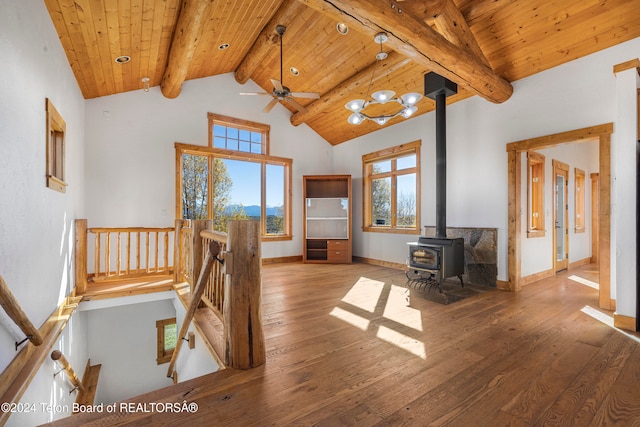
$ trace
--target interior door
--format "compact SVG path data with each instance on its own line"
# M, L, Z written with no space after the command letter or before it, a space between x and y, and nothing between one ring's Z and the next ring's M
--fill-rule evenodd
M554 181L554 239L554 272L565 270L568 268L568 258L569 254L568 239L568 184L569 166L566 164L553 159Z

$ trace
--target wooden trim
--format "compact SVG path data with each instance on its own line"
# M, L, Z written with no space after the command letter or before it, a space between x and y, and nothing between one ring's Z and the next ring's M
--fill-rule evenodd
M95 404L95 394L97 390L99 375L101 368L101 364L91 365L91 361L89 358L88 360L83 374L82 383L83 388L79 391L75 401L78 406L87 406ZM74 411L75 413L79 411Z
M500 280L496 280L496 288L502 290L509 290L509 282L507 281Z
M635 68L639 75L640 73L640 60L637 58L618 64L614 65L613 70L614 74L616 74L620 72Z
M610 294L611 268L611 158L611 138L609 134L605 134L600 137L599 152L599 175L600 179L598 208L599 226L598 238L599 246L599 304L600 308L611 310L613 307Z
M555 274L554 269L550 269L544 271L532 274L521 278L520 281L521 286L524 286L538 281L546 278L553 277Z
M521 186L521 156L519 151L512 150L508 152L508 246L507 250L508 254L508 282L507 289L511 291L520 291L522 286L520 282L521 270L521 224L522 220L521 215L521 200L520 196Z
M509 290L515 291L521 289L520 280L521 235L520 228L521 221L520 208L520 152L550 147L558 144L578 142L599 138L599 173L600 177L599 200L599 268L600 274L599 285L599 308L609 309L612 305L610 294L610 244L611 162L611 134L613 130L613 123L604 124L506 144L508 156L508 263Z
M177 328L176 318L174 317L156 321L157 335L157 356L156 361L158 365L170 362L175 349L165 350L165 326L176 324ZM179 331L176 331L176 340L180 339L177 335Z
M353 261L362 263L366 264L375 265L392 268L400 270L406 270L406 265L404 264L387 261L368 258L365 257L353 256Z
M591 225L592 253L591 259L593 263L599 264L599 225L598 227L599 219L599 173L590 173L591 183Z
M581 266L583 265L587 265L592 263L591 257L587 257L580 260L579 260L569 263L568 269L570 270Z
M636 324L636 318L622 315L615 313L613 315L614 327L617 328L635 332L637 331Z
M583 233L586 231L585 214L585 192L586 186L585 171L579 168L574 168L574 233Z
M283 263L302 262L303 257L301 256L303 255L297 255L293 256L279 257L267 258L263 258L262 261L262 265L276 264Z
M77 307L82 297L76 297L68 296L63 302L51 315L39 329L44 341L39 347L28 342L13 359L0 376L0 402L19 402L27 388L58 339ZM0 425L4 425L11 413L0 411Z
M546 228L544 203L545 173L546 160L544 155L531 151L527 151L527 158L527 238L531 238L544 237ZM533 216L535 207L537 214L543 217L534 223ZM532 177L534 168L537 173ZM535 183L533 181L536 178L540 181Z
M538 150L551 147L563 143L576 143L597 139L602 135L610 135L613 131L613 123L599 125L565 132L562 132L546 136L533 138L510 143L506 144L506 151L520 151Z

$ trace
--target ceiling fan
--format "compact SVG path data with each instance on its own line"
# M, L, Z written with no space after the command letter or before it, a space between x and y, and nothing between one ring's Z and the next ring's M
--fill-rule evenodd
M283 35L286 30L286 27L282 25L277 25L276 30L280 37L280 80L271 79L274 89L270 92L243 92L239 95L271 95L273 98L262 111L264 113L268 113L279 101L283 101L287 102L300 112L305 112L307 111L302 105L295 101L294 97L303 98L310 98L319 99L320 97L319 93L307 92L291 92L290 89L282 84L283 78L283 62L282 58L283 54L282 43L282 39Z

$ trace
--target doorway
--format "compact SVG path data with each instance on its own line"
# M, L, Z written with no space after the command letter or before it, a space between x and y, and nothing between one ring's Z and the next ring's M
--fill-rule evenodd
M568 186L569 166L562 162L553 159L552 163L553 167L554 184L554 207L553 214L554 228L553 239L554 273L568 269L569 249L568 220Z
M508 156L508 224L507 263L508 281L505 285L505 290L518 291L522 289L521 264L521 240L523 234L521 200L522 183L521 170L521 153L553 146L564 143L577 143L589 140L599 140L599 175L600 181L598 199L599 204L598 225L599 307L609 310L613 309L613 302L610 296L610 211L611 135L613 131L613 123L606 123L601 125L569 131L551 135L514 142L507 144L506 149Z

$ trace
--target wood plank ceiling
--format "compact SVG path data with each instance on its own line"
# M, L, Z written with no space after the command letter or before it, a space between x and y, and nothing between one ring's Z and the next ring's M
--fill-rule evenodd
M280 79L280 56L276 24L287 27L283 40L284 60L284 84L296 92L318 92L321 99L296 98L309 112L299 113L285 101L281 103L292 111L291 121L295 125L305 123L334 145L379 129L380 125L369 120L357 126L346 123L350 112L343 107L351 99L364 99L367 94L380 89L392 89L399 95L409 92L423 93L423 75L434 70L459 84L459 93L447 101L451 103L477 94L491 102L503 102L511 96L511 82L640 36L640 1L630 0L388 0L44 0L85 99L142 89L142 77L148 77L150 86L159 86L167 98L179 96L181 84L187 80L233 72L241 84L251 79L269 93L274 89L270 79ZM382 47L390 56L382 61L375 61L381 46L374 42L375 33L385 31L390 38ZM419 100L416 116L433 110L434 104L429 98ZM374 114L394 113L398 106L380 105L366 108ZM345 35L339 34L335 27L340 21L346 23L350 31ZM115 58L122 55L131 56L131 62L119 65ZM299 69L297 77L288 72L291 66ZM399 117L388 121L387 126L406 119ZM266 105L271 98L259 97Z

